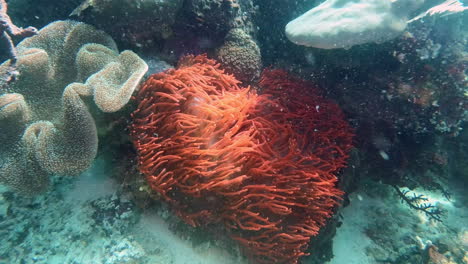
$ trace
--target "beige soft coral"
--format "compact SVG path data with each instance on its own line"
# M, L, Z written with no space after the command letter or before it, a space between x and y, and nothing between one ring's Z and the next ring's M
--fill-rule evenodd
M17 80L0 93L0 146L0 181L24 193L38 193L46 188L49 174L74 175L88 168L96 156L98 139L96 125L89 108L95 108L93 113L118 111L127 103L136 87L148 68L145 62L131 51L125 51L119 54L114 41L106 34L82 23L71 21L57 21L40 30L38 35L25 40L18 45L18 59L17 64L19 75ZM8 61L0 66L0 74L7 70Z

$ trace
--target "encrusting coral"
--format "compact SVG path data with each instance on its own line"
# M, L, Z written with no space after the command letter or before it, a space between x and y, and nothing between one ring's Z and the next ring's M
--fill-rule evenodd
M262 67L262 62L260 49L257 44L250 35L246 33L243 29L235 28L228 32L225 38L225 42L221 47L217 49L216 54L217 59L221 62L224 68L229 72L235 75L240 81L251 82L258 79L260 75Z
M88 108L96 106L104 112L115 112L125 105L147 69L147 64L131 51L125 51L119 54L114 41L106 34L82 23L71 21L59 21L46 26L35 36L23 41L17 46L18 54L17 66L19 74L18 79L0 92L0 164L0 181L24 193L37 193L47 186L48 174L71 175L77 174L88 168L96 155L98 141L95 122ZM0 75L8 70L8 61L0 66ZM87 98L93 99L94 104L90 103Z
M337 105L319 95L317 91L307 83L278 70L265 71L259 84L264 93L260 96L252 89L238 86L239 82L234 76L226 74L215 61L202 56L188 56L181 60L177 69L153 75L143 85L136 98L139 104L138 109L133 113L132 136L138 155L140 171L145 175L149 184L188 224L195 226L222 223L230 236L239 242L248 257L256 263L298 263L298 259L304 255L311 237L316 235L339 202L342 192L336 186L337 180L335 173L345 165L352 142L353 133Z

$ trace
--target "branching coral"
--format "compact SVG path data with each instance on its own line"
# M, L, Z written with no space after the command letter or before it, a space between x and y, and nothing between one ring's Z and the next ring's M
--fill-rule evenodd
M402 200L404 202L411 208L415 210L423 212L427 217L436 221L442 222L443 211L435 205L429 202L428 203L428 198L421 194L419 195L413 194L412 196L408 194L411 191L407 190L400 190L400 188L394 185L392 187L394 188L399 196Z
M193 226L222 222L231 236L240 243L250 259L258 263L297 263L299 258L304 255L310 239L332 214L333 207L337 205L342 193L336 186L337 179L335 173L345 166L345 160L351 147L352 133L338 106L318 95L307 83L289 76L283 71L266 71L260 83L265 92L261 96L251 89L239 87L238 82L233 76L225 74L216 62L203 56L189 57L181 60L177 69L153 75L144 84L137 97L139 107L133 114L132 135L139 157L139 165L149 184L185 221Z
M115 112L125 105L147 69L147 64L131 51L125 51L119 54L113 40L107 35L86 24L70 21L55 22L44 28L35 36L22 41L18 46L18 57L17 66L20 78L0 92L0 143L3 147L0 151L0 181L16 189L26 193L36 193L47 187L47 175L52 174L71 175L79 173L89 167L96 154L98 141L95 122L86 103L86 98L92 98L96 106L104 112ZM8 61L0 66L0 74L8 71Z

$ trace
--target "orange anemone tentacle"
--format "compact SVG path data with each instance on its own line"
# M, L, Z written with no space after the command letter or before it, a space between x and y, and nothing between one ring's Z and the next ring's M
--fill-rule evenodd
M336 173L345 166L352 143L353 133L338 106L320 95L317 88L280 70L265 70L259 83L263 95L258 95L254 89L241 87L235 77L225 73L217 62L203 55L182 57L177 68L150 76L140 89L136 98L139 107L132 115L131 135L138 154L138 164L150 187L172 206L178 216L193 227L216 222L223 223L226 230L243 248L246 255L255 263L282 263L295 264L305 253L311 237L315 236L333 212L333 208L338 205L343 192L336 187L337 180Z

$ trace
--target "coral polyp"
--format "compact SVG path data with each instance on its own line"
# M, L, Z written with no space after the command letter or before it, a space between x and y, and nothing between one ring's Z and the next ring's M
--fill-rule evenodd
M311 237L315 236L333 212L343 193L336 187L337 179L336 174L344 165L352 144L352 131L337 105L319 95L315 89L305 82L290 76L282 71L265 71L259 85L263 92L260 96L254 89L240 87L234 76L226 74L215 61L202 56L187 56L180 61L177 69L153 75L144 83L137 96L138 108L133 114L133 122L131 132L134 144L138 152L139 168L149 184L175 211L188 225L197 226L218 223L223 225L231 237L239 242L246 255L255 263L297 263L299 258L304 255Z

